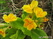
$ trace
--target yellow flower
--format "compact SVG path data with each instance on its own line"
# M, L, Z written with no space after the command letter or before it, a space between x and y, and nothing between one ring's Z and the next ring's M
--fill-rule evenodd
M45 22L49 21L49 19L45 17L43 20L43 22Z
M35 21L29 18L25 18L27 19L24 19L24 27L28 29L29 30L36 29L37 26L35 22L33 22Z
M0 36L1 34L4 38L5 36L5 31L2 29L0 29Z
M35 7L37 8L34 8L34 12L37 18L40 17L44 17L48 14L47 13L46 11L43 11L43 9L39 7Z
M32 1L31 4L25 5L22 7L23 10L28 13L32 13L33 12L33 8L38 6L38 1Z
M3 15L3 17L4 21L8 23L12 21L16 21L17 19L17 17L12 13L11 13L7 16L8 15Z
M32 7L31 9L30 5L24 5L22 8L25 12L30 13L32 13Z

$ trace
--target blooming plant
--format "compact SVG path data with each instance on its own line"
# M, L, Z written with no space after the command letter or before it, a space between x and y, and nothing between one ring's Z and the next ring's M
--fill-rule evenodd
M3 17L2 17L5 22L6 23L1 23L0 26L1 27L0 31L1 39L26 39L24 38L29 39L49 39L47 38L41 38L39 37L47 36L48 38L47 34L42 30L41 24L43 27L43 22L47 22L48 20L48 18L46 18L47 12L42 9L43 8L38 7L38 1L33 0L30 4L24 5L23 5L22 9L23 9L21 17L22 18L18 17L12 13L11 13L8 15L4 14ZM26 38L26 36L27 36L27 37Z

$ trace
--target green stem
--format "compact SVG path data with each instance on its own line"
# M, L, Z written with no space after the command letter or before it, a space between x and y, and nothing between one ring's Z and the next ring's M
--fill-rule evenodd
M0 27L7 26L9 25L6 23L0 23Z

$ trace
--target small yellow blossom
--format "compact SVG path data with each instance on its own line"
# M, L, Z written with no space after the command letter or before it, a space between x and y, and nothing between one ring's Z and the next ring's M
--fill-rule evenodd
M8 15L3 15L3 17L4 21L8 23L12 21L16 21L17 19L17 17L12 13L11 13L7 16Z
M29 30L36 29L37 26L35 22L33 22L35 21L29 18L25 18L27 19L24 19L24 27L28 29Z
M45 22L49 21L49 19L45 17L43 20L43 22Z
M22 8L25 12L32 13L32 7L31 9L30 5L24 5Z
M37 8L34 8L34 12L37 18L40 17L44 17L48 14L47 13L46 11L43 11L43 9L39 7L35 7Z
M2 29L0 29L0 36L1 34L4 38L5 36L5 31Z
M25 5L22 7L23 10L28 13L32 13L33 12L33 8L38 6L38 1L32 1L31 4Z

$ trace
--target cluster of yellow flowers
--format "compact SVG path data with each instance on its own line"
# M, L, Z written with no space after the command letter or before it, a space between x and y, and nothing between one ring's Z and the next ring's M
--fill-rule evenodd
M38 1L33 0L30 4L26 5L25 5L21 8L26 12L30 14L33 14L34 13L37 18L42 18L46 16L47 14L47 12L45 11L43 11L43 9L39 7L38 6ZM32 29L37 27L37 24L34 22L35 21L30 18L26 18L28 19L24 19L24 23L25 21L24 26L25 27L29 30L33 30ZM45 22L49 20L46 18L43 19L44 23Z
M45 17L47 14L47 12L45 11L43 11L43 9L39 7L38 6L38 1L33 0L31 3L32 4L24 5L22 8L25 12L33 14L31 13L35 13L35 14L37 18L41 17Z
M45 17L43 20L45 22L49 20L44 16L48 15L47 14L47 12L45 11L43 11L43 9L39 7L38 6L38 1L33 0L30 4L26 5L25 5L21 8L26 12L30 14L34 13L37 18L41 18ZM36 29L37 25L37 23L36 25L37 19L35 23L35 20L30 19L32 18L26 17L24 20L24 24L23 24L25 28L27 28L29 30ZM16 21L17 20L17 16L12 13L11 13L8 15L4 14L3 17L4 21L8 23L13 22L11 21ZM2 29L0 29L0 33L4 38L5 36L5 31Z
M34 0L30 3L32 4L25 5L21 8L26 12L30 14L34 13L37 18L41 18L46 16L47 14L47 12L45 11L43 11L43 9L39 7L38 6L38 1L34 1ZM37 25L34 20L30 19L32 18L27 18L27 16L24 20L24 27L28 29L29 30L36 29ZM4 21L8 23L13 22L11 21L16 21L17 20L17 16L12 13L11 13L8 15L4 14L3 17ZM5 33L2 28L1 30L0 28L0 34L4 37L5 37ZM46 18L43 19L44 23L45 22L49 20Z

